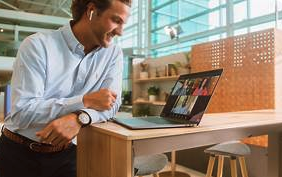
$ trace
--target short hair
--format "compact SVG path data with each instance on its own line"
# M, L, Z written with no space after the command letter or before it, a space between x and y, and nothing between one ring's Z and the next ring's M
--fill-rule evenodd
M73 19L75 22L79 21L87 9L87 5L90 3L93 3L96 7L98 9L98 13L100 13L104 11L109 8L114 0L74 0L72 1L71 10ZM117 0L115 1L119 1L131 7L132 1L133 0Z

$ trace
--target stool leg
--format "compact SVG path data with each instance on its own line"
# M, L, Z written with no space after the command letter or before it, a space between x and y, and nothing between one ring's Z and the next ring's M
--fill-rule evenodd
M241 169L242 177L248 177L247 168L246 167L245 158L243 157L239 157L239 161Z
M222 177L223 171L224 157L225 156L219 155L218 158L218 164L217 177Z
M176 167L176 151L172 151L171 154L171 176L174 177L175 177Z
M237 172L236 161L236 157L230 157L230 161L231 173L231 177L237 177Z
M206 177L211 177L212 175L213 168L215 160L215 155L210 155L208 166L207 173L206 172Z

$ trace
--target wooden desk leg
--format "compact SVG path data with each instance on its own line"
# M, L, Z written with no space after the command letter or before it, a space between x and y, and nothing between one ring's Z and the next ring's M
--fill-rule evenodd
M91 177L95 176L100 177L133 177L132 162L132 142L124 140L108 135L95 131L92 127L81 129L81 130L78 136L77 143L77 177Z
M281 134L275 133L273 133L268 135L268 165L267 176L270 177L282 177L281 168L282 170L282 165L281 161L282 155L281 150L282 146L281 143L282 139L281 138Z

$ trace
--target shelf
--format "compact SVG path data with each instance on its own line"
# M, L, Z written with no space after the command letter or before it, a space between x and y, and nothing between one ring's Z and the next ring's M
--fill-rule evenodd
M140 100L136 101L134 101L133 104L147 104L160 106L164 106L166 103L167 102L161 101L157 101L151 102L147 100L142 101Z
M137 82L143 82L158 81L164 81L177 80L179 77L179 75L175 75L177 76L173 76L159 77L155 77L143 79L138 79L133 82L139 83Z

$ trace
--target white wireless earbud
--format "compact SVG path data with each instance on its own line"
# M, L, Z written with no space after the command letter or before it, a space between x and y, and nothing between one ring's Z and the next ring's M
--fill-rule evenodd
M92 17L94 12L95 11L91 10L89 18L90 22L92 19Z

